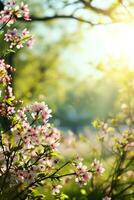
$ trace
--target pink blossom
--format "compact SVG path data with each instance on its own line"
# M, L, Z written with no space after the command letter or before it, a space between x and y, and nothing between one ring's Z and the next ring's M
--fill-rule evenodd
M16 20L16 18L23 18L25 20L30 20L29 13L29 9L27 4L24 4L22 1L20 5L16 5L16 1L12 0L10 1L5 1L4 6L4 10L0 11L0 22L3 23L7 23L5 24L9 25L13 24Z
M52 189L53 194L57 194L60 193L60 189L63 187L60 185L57 185L53 186L53 191Z
M54 149L58 146L60 137L60 134L58 130L53 128L48 127L48 120L51 115L51 111L48 107L44 102L39 103L35 102L35 103L22 109L18 110L18 119L22 125L23 129L23 133L22 136L26 146L28 147L26 148L32 148L36 145L42 144L43 145L48 145L53 149ZM29 121L28 116L28 114L30 114L32 118L32 121Z
M6 64L4 59L0 59L0 83L7 84L8 82L8 85L11 81L11 77L12 76L8 75L8 70L12 71L13 69L11 66Z
M58 129L54 128L50 130L44 134L46 142L50 145L51 145L51 146L54 150L59 144L60 137L60 133Z
M24 36L27 36L29 34L29 30L28 32L26 28L22 31L22 35Z
M34 171L33 167L29 170L24 169L20 170L17 170L16 174L19 181L23 182L26 181L24 182L29 182L30 183L34 181L35 173L37 171Z
M87 166L83 165L81 161L80 163L76 164L76 176L75 181L81 185L86 185L88 181L91 177L92 176L91 173L88 172Z
M7 110L8 115L11 115L15 113L15 108L11 106L9 106L8 105Z
M32 47L34 43L35 39L31 36L29 40L26 42L28 43L26 43L29 48L33 48Z
M39 113L40 114L44 123L46 123L46 122L51 116L51 111L48 107L44 102L38 103L39 102L35 102L31 107L30 105L30 109L32 112Z
M28 29L24 29L21 34L18 32L16 28L12 29L14 30L8 30L6 34L5 33L5 38L3 39L7 42L10 42L10 48L12 48L16 47L18 49L22 48L25 43L31 48L32 44L32 38L30 34L29 35L29 31L26 30Z
M90 165L94 168L92 169L95 169L98 174L102 175L103 174L105 170L101 162L100 164L100 161L95 159L94 159L93 163Z
M25 20L30 20L29 15L29 10L28 5L23 3L24 2L21 2L20 9L21 12L22 10L22 15Z
M12 98L16 98L13 96L13 90L11 86L8 86L7 89L8 93L8 97Z
M17 29L15 28L12 30L8 30L8 31L5 35L5 36L4 40L8 42L10 41L14 41L18 40L18 38Z

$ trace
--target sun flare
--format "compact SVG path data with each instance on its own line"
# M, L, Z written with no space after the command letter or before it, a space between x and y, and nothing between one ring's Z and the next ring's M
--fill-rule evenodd
M112 56L115 57L119 58L124 59L127 61L129 67L134 67L134 25L132 25L126 24L116 25L115 29L111 30L110 38L107 39L107 45L109 45L110 51Z
M105 63L110 59L114 61L119 64L119 67L122 67L122 65L127 65L128 68L134 68L134 24L117 23L117 24L110 25L106 26L102 26L94 27L90 32L86 33L84 33L84 41L81 46L82 53L80 57L83 58L84 56L85 60L87 60L92 63L98 64L102 62Z

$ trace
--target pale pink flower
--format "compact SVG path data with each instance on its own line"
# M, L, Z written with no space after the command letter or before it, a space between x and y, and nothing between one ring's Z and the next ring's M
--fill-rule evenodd
M51 146L54 150L59 144L60 137L60 133L58 129L54 128L50 130L44 134L45 138L45 140L50 146L51 144Z
M60 185L55 185L53 188L52 192L54 193L52 194L56 194L60 193L60 189L63 187Z
M44 123L46 123L46 122L51 116L51 111L48 107L44 102L39 103L35 102L31 107L30 105L30 110L33 112L39 113L42 117Z
M29 14L29 10L28 5L23 3L24 2L21 2L20 9L22 11L22 15L25 20L30 20Z
M76 171L75 169L76 175L75 182L79 183L81 185L79 186L86 185L89 179L91 179L92 174L88 172L87 166L83 165L83 163L81 162L77 164L76 165Z
M15 28L12 30L8 30L8 31L5 35L5 36L4 40L8 42L11 41L13 41L18 40L18 36L17 29Z
M90 165L94 168L92 169L95 169L98 174L102 175L103 174L105 170L101 162L100 164L100 161L95 159L94 159L93 163Z
M12 71L14 69L9 65L5 64L5 60L4 59L0 59L0 83L7 84L8 82L8 85L11 81L11 75L8 75L8 70Z
M18 181L25 182L23 181L30 183L34 181L34 179L36 171L34 173L34 168L33 167L29 170L24 170L26 169L22 170L17 170L16 174L17 176Z
M29 10L28 5L23 3L22 1L20 5L18 5L17 6L16 1L12 0L10 1L5 1L4 6L4 10L0 11L0 22L3 23L7 23L5 24L9 25L13 24L16 20L16 18L23 18L25 20L30 20L29 14Z
M27 36L29 34L29 30L28 32L26 28L22 31L22 35L24 36Z
M35 39L31 36L29 40L26 42L28 43L26 43L29 48L32 48L34 43Z
M15 113L15 108L10 106L9 107L8 105L7 110L8 115L11 115Z
M28 29L25 29L21 32L23 33L19 33L15 27L13 30L8 30L6 34L5 35L4 39L6 42L10 42L10 48L14 48L16 47L18 49L22 48L24 44L25 44L30 47L32 46L32 36L28 33L30 32L26 30Z

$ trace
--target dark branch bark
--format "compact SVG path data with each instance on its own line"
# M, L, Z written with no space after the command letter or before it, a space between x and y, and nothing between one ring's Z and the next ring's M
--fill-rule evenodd
M36 22L34 21L40 22L38 21L43 22L44 22L57 19L73 19L77 21L89 24L92 26L94 25L98 25L100 23L96 24L98 23L94 23L88 20L78 17L77 17L73 15L56 15L52 16L48 16L42 17L37 17L31 16L30 19L32 20L28 21L24 21L21 17L21 19L17 19L23 21L27 23L28 22Z

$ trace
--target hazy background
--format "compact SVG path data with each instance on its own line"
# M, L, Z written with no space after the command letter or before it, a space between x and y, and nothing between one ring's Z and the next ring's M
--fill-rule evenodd
M14 78L14 87L17 98L24 100L26 104L35 101L46 101L53 112L52 122L57 126L65 130L69 129L78 132L89 127L91 122L95 118L105 118L109 115L116 113L119 109L119 104L122 100L122 95L127 96L121 89L124 83L129 89L133 89L134 61L134 27L132 14L133 8L133 2L129 1L123 1L129 8L129 13L122 5L118 5L115 11L113 8L113 13L109 12L106 16L87 7L83 7L82 1L78 2L71 0L67 1L61 0L29 0L28 3L31 11L31 15L38 18L46 16L53 16L56 12L60 15L69 15L73 13L81 19L87 20L99 25L92 26L88 23L80 22L74 19L66 19L62 18L50 20L42 21L37 20L29 23L18 22L18 26L20 30L26 27L30 29L35 38L35 43L32 50L25 48L17 52L17 54L11 54L9 58L10 63L17 68ZM106 0L100 1L95 0L92 4L101 10L109 10L113 5L117 4L117 1L110 1Z

